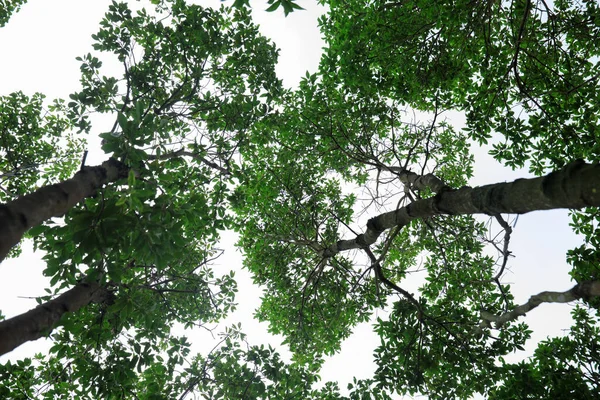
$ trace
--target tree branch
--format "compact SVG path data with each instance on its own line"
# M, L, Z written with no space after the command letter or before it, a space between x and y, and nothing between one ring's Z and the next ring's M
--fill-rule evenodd
M79 202L86 198L94 195L96 191L106 184L128 176L129 168L117 160L111 158L99 166L89 167L84 167L71 178L56 184L45 186L29 194L18 198L5 204L0 204L0 262L5 258L11 248L19 242L26 231L48 219L54 217L62 216Z
M25 342L35 340L49 334L56 326L64 314L71 312L75 312L93 302L103 302L109 299L110 295L107 289L94 282L89 282L83 281L54 299L41 304L36 307L24 313L0 322L0 355L8 353Z
M406 185L415 190L422 190L428 188L434 193L437 193L448 187L443 181L433 174L420 175L402 167L394 166L382 166L381 168L394 173L403 184Z
M562 169L541 177L529 179L520 179L507 183L498 183L474 188L464 187L457 190L445 189L433 197L413 202L405 207L376 216L368 221L366 231L352 239L339 241L323 250L322 257L331 257L343 251L365 248L376 242L380 235L385 231L396 226L402 228L413 220L420 218L427 218L436 215L465 215L480 214L495 215L507 213L522 214L533 211L567 208L572 209L600 206L600 167L599 163L591 164L578 160L567 165Z
M566 303L580 299L585 298L600 296L600 281L588 281L579 283L569 290L564 292L555 292L547 291L531 296L527 303L516 307L510 311L497 316L486 311L481 311L480 315L482 319L482 325L489 327L494 324L496 328L500 328L507 323L515 320L543 303Z

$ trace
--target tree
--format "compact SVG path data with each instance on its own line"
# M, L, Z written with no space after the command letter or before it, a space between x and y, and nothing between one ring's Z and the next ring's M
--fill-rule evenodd
M72 95L66 109L68 126L91 132L89 113L112 113L115 119L112 131L100 134L108 160L104 167L83 167L72 179L80 181L95 170L103 177L58 212L66 212L63 221L49 221L28 231L43 251L53 288L37 310L0 323L0 334L13 336L25 326L34 326L32 338L54 331L51 355L0 367L0 393L28 397L184 398L192 392L215 398L344 398L334 383L313 390L324 355L334 354L358 323L369 320L378 307L391 312L374 326L382 341L374 354L378 368L373 378L351 384L349 398L388 398L393 393L423 393L432 398L468 398L477 392L492 398L514 398L516 391L538 398L593 398L598 396L598 305L597 227L600 181L596 147L595 60L595 6L558 2L554 8L533 7L531 3L399 2L332 1L320 25L328 45L317 74L307 74L297 90L284 89L274 73L277 50L252 24L247 8L212 10L178 1L158 1L156 17L143 10L134 15L125 4L113 3L101 24L94 49L114 55L123 66L123 78L101 76L101 60L90 54L82 58L82 90ZM570 291L535 293L527 304L516 305L503 276L510 258L509 244L514 224L505 215L553 208L575 208L573 227L586 236L586 243L568 254L576 283ZM271 349L249 346L236 328L211 355L190 356L188 341L170 334L173 322L192 326L219 319L233 307L235 283L232 275L216 276L210 267L219 235L226 227L239 231L245 266L266 290L257 318L268 321L272 331L283 334L294 356L288 365ZM522 348L531 333L520 317L543 302L582 300L569 337L542 342L531 360L511 365L503 357ZM472 188L466 185L473 172L470 141L489 141L492 130L507 138L492 153L510 166L529 165L539 177ZM402 286L416 265L428 273L417 295ZM466 112L468 128L461 130L441 120L446 109ZM487 214L504 233L493 238L475 214ZM427 113L428 123L405 120L405 107ZM293 2L270 2L290 13ZM45 208L49 200L37 195L32 203ZM118 166L120 173L103 176L109 165ZM14 110L27 110L27 100L20 100ZM77 291L84 295L60 304Z
M457 186L465 183L469 169L465 141L447 125L414 126L394 119L394 106L387 108L385 101L373 104L333 88L311 86L311 76L304 81L302 99L299 94L281 119L274 118L272 132L259 127L265 140L265 131L273 135L262 159L274 159L277 163L261 164L257 156L255 176L238 189L236 212L243 221L241 245L245 252L245 265L254 273L256 281L268 288L257 316L270 322L272 331L285 335L297 360L304 361L308 354L334 354L356 324L368 319L376 307L392 307L388 321L379 320L376 329L383 343L376 351L377 386L398 393L426 393L432 398L467 398L477 392L486 393L509 376L512 366L497 367L496 362L512 352L522 349L530 333L525 323L515 323L516 318L545 301L572 301L581 297L592 300L599 293L597 277L589 276L567 293L539 293L523 306L514 305L509 286L501 282L510 254L508 247L512 227L501 214L520 213L551 206L552 180L584 166L589 169L589 196L597 198L598 180L597 165L578 161L546 177L475 187L450 188L446 180ZM344 193L340 180L363 186L370 176L371 219L358 224L351 219L356 197L352 191ZM419 263L429 275L417 296L397 284ZM505 232L496 242L487 236L485 226L470 216L480 212L494 217ZM583 384L573 390L592 390L594 381L573 368ZM429 164L434 164L429 174L411 172L406 166L420 161L425 172ZM497 260L484 252L487 240L501 253ZM565 207L578 208L592 205L587 201ZM312 102L293 114L300 101ZM380 212L381 203L390 205L389 212ZM565 189L579 199L578 189ZM319 104L329 104L325 111Z
M107 53L123 66L123 77L103 76L101 59L90 54L81 57L82 89L71 96L70 102L54 102L63 119L43 111L40 94L32 101L17 93L3 98L3 133L6 137L2 151L9 163L3 171L8 183L3 211L1 246L5 250L17 242L28 228L37 248L45 250L46 271L52 286L37 309L1 322L3 353L26 341L53 333L55 344L46 363L49 369L59 364L76 366L72 379L83 386L60 386L41 396L68 396L71 388L83 396L112 396L129 386L130 372L115 378L114 371L126 371L131 363L149 369L159 355L179 344L169 333L174 322L193 327L219 319L232 308L235 285L232 274L215 274L208 266L220 253L215 247L220 233L228 224L224 199L236 170L235 150L243 142L246 126L263 115L280 84L274 72L277 49L257 32L247 11L212 10L176 1L157 5L157 15L142 10L134 14L125 3L112 3L95 36L95 50ZM53 135L67 135L72 128L91 133L90 113L111 113L116 120L111 131L100 134L108 161L97 167L87 167L80 147L66 146L71 162L64 169L59 162L49 173L54 183L80 168L70 179L23 196L39 182L40 176L20 180L15 171L54 160ZM18 149L13 138L31 132L31 142L17 140ZM28 386L19 378L4 385ZM11 161L13 153L28 159ZM80 357L88 353L95 361ZM67 213L61 220L49 219Z
M597 163L596 87L597 83L596 4L512 2L399 2L327 1L330 11L320 23L327 44L318 75L307 75L299 90L285 99L285 112L269 120L270 126L259 125L257 131L269 133L268 144L254 160L254 177L238 190L240 200L236 210L243 222L241 245L246 253L245 264L268 289L258 316L270 322L272 331L283 334L297 354L334 353L356 323L367 320L376 306L393 308L388 321L379 320L376 329L383 342L376 352L378 385L398 393L426 393L432 398L468 398L477 392L511 397L530 380L555 368L556 379L542 381L555 386L531 396L586 398L597 396L598 357L592 356L582 361L564 354L560 366L553 366L540 355L564 344L560 339L541 344L538 358L525 366L531 374L511 375L524 367L505 364L503 356L522 348L531 331L514 319L544 301L573 301L585 286L583 300L597 316L581 318L582 309L574 312L591 336L579 338L586 353L595 354L594 324L598 323L597 209L592 207L573 213L573 228L587 237L583 246L568 253L576 286L566 293L545 292L533 296L525 305L517 306L502 279L509 259L512 224L500 215L518 208L487 210L505 234L499 241L487 236L484 224L470 217L450 218L433 214L478 212L471 205L471 188L461 188L472 174L468 141L489 142L495 133L492 156L512 167L527 165L537 176L561 168L578 158ZM426 281L416 296L398 285L417 264L427 271ZM446 110L466 112L466 129L459 132L441 120ZM406 107L428 112L429 124L401 120ZM357 214L357 193L348 187L367 187L369 200ZM434 205L450 193L465 195L451 207ZM498 250L498 262L483 248L486 243ZM357 259L358 252L345 256L350 249L359 249L366 258ZM363 213L373 217L367 222L357 218ZM502 381L501 391L492 389ZM532 200L529 193L519 200ZM571 379L564 383L564 370ZM595 194L597 182L589 187Z

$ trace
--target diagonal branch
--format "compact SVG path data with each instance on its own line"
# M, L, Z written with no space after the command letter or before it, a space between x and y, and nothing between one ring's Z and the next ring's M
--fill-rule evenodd
M564 292L555 292L547 291L531 296L527 303L516 307L510 311L497 316L485 311L480 312L483 326L491 327L492 322L496 328L500 328L507 323L515 320L543 303L566 303L580 299L585 298L600 296L600 281L588 281L579 283L569 290Z
M63 315L77 311L91 303L99 303L110 301L110 292L104 287L95 282L82 281L72 288L53 299L41 304L34 308L24 313L0 322L0 355L8 353L25 342L35 340L47 335L56 327Z
M465 215L480 214L495 215L507 213L522 214L533 211L566 208L575 209L600 206L600 167L599 163L591 164L578 160L568 164L562 169L541 177L529 179L518 179L512 182L492 184L475 188L465 187L455 190L445 189L433 197L413 202L405 207L376 216L368 221L366 231L352 239L339 241L324 249L322 253L322 257L331 257L343 251L365 248L376 242L380 235L387 230L394 227L402 228L415 219L431 217L437 215Z
M106 184L128 176L129 168L117 160L111 158L98 166L90 167L84 167L71 178L56 184L45 186L29 194L18 198L5 204L0 204L0 262L5 258L11 248L19 242L26 231L50 218L63 215L78 203L88 197L92 196Z

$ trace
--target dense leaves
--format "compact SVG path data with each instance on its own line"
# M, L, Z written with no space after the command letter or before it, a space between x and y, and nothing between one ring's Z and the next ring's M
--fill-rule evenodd
M345 84L365 94L376 92L380 95L388 95L421 109L453 108L466 111L468 132L472 138L481 142L489 142L492 131L501 134L505 138L494 142L494 156L513 168L528 163L535 174L560 165L574 157L594 160L598 158L597 134L597 76L598 4L592 1L579 2L559 1L553 3L517 0L508 2L460 1L419 1L397 2L330 1L331 12L321 20L321 27L329 45L324 59L328 74L338 74Z
M59 218L29 230L37 249L42 249L51 286L41 303L84 281L95 281L110 295L63 317L52 333L51 354L0 365L0 396L16 398L182 398L195 395L218 399L241 398L387 399L393 394L424 394L433 399L470 398L478 394L493 398L594 398L598 396L598 298L584 298L573 314L575 322L567 336L543 341L530 359L515 364L505 360L509 354L523 350L531 335L525 319L494 326L481 315L500 315L517 307L505 278L513 220L490 212L487 223L468 215L435 215L379 232L375 216L402 209L410 216L418 200L438 198L468 184L474 173L470 145L491 142L493 157L511 167L527 166L537 175L563 166L576 158L598 161L598 6L593 2L378 1L332 0L319 25L327 45L317 72L307 73L296 89L285 89L275 72L278 51L251 20L247 1L235 1L232 8L210 9L179 0L161 0L150 10L133 11L126 3L113 2L94 37L94 52L81 56L81 88L66 101L43 102L43 96L15 93L0 97L0 169L4 202L29 192L36 186L71 176L84 149L74 131L100 135L105 156L117 158L130 169L128 178L112 182ZM264 293L256 317L284 338L293 355L288 363L270 346L254 346L237 327L228 330L211 353L192 355L187 339L173 334L173 326L195 327L218 321L235 308L236 283L233 272L213 269L220 237L226 229L237 231L245 266ZM344 396L334 382L318 386L318 371L326 356L336 353L358 324L374 319L375 311L386 310L373 326L381 341L374 354L377 369L372 379L353 381ZM598 211L591 208L573 212L573 229L584 236L584 243L567 254L575 281L598 281ZM115 122L109 132L95 132L91 114L105 114ZM268 12L282 7L285 15L301 8L293 1L268 1ZM464 130L445 121L450 110L467 116ZM102 62L121 64L122 75L110 76ZM352 251L337 245L350 236L358 238ZM377 231L377 241L366 242L360 233Z
M103 151L131 167L128 180L109 185L71 210L62 220L49 222L30 231L37 248L46 250L44 272L53 287L44 301L85 279L98 282L112 294L104 301L63 317L53 339L52 357L47 362L72 366L71 384L55 387L45 395L54 398L80 392L81 397L112 397L117 392L130 392L138 374L130 368L137 365L139 372L153 366L160 353L174 347L170 332L175 322L190 328L220 319L232 309L236 287L232 271L213 271L209 264L221 253L215 247L221 233L229 224L224 201L235 166L234 155L248 125L261 117L260 104L265 108L263 98L273 97L280 85L273 72L277 52L250 21L248 11L212 10L176 1L158 13L132 12L126 3L112 3L95 36L95 50L108 53L123 65L123 77L103 76L103 62L92 53L81 57L82 89L71 95L69 105L56 101L45 116L41 117L42 97L37 94L32 100L18 93L2 98L5 172L16 176L23 169L23 178L7 188L16 196L32 190L40 178L33 169L51 158L58 173L51 174L53 179L63 179L74 171L70 164L61 166L60 152L54 150L60 137L67 155L79 151L78 142L64 142L72 125L92 133L90 113L110 113L116 118L111 132L101 133Z
M296 92L285 99L281 112L260 127L260 160L275 160L261 165L254 174L257 183L249 182L235 194L246 201L235 211L244 218L241 246L246 253L246 266L254 272L255 281L268 287L258 317L269 320L273 331L286 335L292 347L330 354L353 325L367 318L376 307L393 303L390 319L378 321L377 330L383 341L376 353L378 383L391 391L428 394L432 398L468 398L477 392L486 394L513 367L497 364L504 356L522 349L531 333L524 323L516 323L494 333L481 325L480 311L500 313L515 307L509 286L502 282L509 253L510 225L499 216L494 216L504 235L492 236L470 217L423 220L385 236L368 262L357 253L324 257L323 250L338 240L364 230L361 213L372 216L432 194L426 189L413 190L398 184L402 169L434 174L456 189L471 177L467 139L484 143L495 135L491 154L513 168L527 163L534 173L541 173L577 157L596 161L596 118L582 115L582 103L570 100L580 97L593 108L597 76L595 72L595 5L557 4L554 10L542 3L404 2L329 1L330 11L320 22L327 46L318 75L307 75ZM578 260L572 274L578 281L597 280L596 243L592 243L598 214L592 210L590 216L578 220L588 238L584 247L573 251L570 260ZM419 264L427 274L417 296L394 286ZM460 133L442 121L446 109L466 112L467 128ZM417 123L402 114L405 104L426 112L430 123ZM368 203L358 203L355 186L367 188ZM334 325L306 317L307 306L313 312ZM584 395L593 382L579 387ZM581 378L582 369L576 368L570 372ZM516 387L505 386L514 397ZM553 111L558 103L565 113ZM332 199L323 203L323 192ZM577 136L568 140L566 130Z
M515 365L505 365L509 371L505 378L504 384L490 391L490 399L505 399L514 398L515 393L519 393L521 398L528 399L568 399L572 398L593 399L600 397L600 371L598 367L600 360L600 354L597 346L589 344L597 343L599 339L598 319L582 308L578 307L573 310L574 324L567 336L549 339L540 343L532 358Z
M44 108L44 95L37 93L30 97L19 91L5 96L0 96L0 168L0 201L6 202L31 192L39 181L52 183L69 178L79 165L83 154L81 137L75 133L69 118L69 110L61 100L56 100Z

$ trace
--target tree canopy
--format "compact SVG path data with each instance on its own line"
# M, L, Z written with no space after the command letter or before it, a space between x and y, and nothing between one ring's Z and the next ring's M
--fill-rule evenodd
M279 52L253 21L247 0L211 9L183 0L156 0L135 12L127 2L113 1L94 36L93 51L80 57L81 88L66 99L46 100L43 94L0 93L0 259L17 256L22 238L33 240L36 250L42 251L50 286L36 309L0 320L0 355L41 336L53 339L50 353L0 364L0 398L203 398L226 399L387 399L399 394L423 394L432 399L470 398L478 393L488 398L589 399L600 397L600 292L599 239L600 175L597 95L600 9L593 1L513 2L322 0L328 11L318 22L326 45L317 72L307 72L297 88L287 88L275 72ZM573 282L570 291L534 293L526 304L516 304L506 277L515 215L560 208L571 209L572 228L585 239L567 254ZM285 363L274 347L253 345L239 327L228 328L210 354L192 354L189 339L173 334L174 324L192 328L221 320L236 307L236 276L214 268L222 235L237 232L244 265L264 292L256 317L285 338L293 359ZM372 327L381 339L373 356L378 368L371 379L355 379L344 392L334 381L317 385L323 360L336 353L358 324L372 320L377 310L388 311ZM565 336L541 341L532 357L519 362L506 361L511 353L522 351L531 336L526 313L545 302L573 303L573 325ZM475 187L468 186L474 172L473 147L490 143L492 157L509 167L527 167L533 177ZM92 167L86 163L86 137L99 136L105 161ZM303 12L295 1L268 1L268 11ZM101 114L114 121L109 132L97 132L93 118ZM425 273L416 293L405 287L416 267ZM23 2L9 2L2 7L1 27ZM450 111L466 115L465 127L444 119ZM121 65L121 75L105 73L105 58Z

